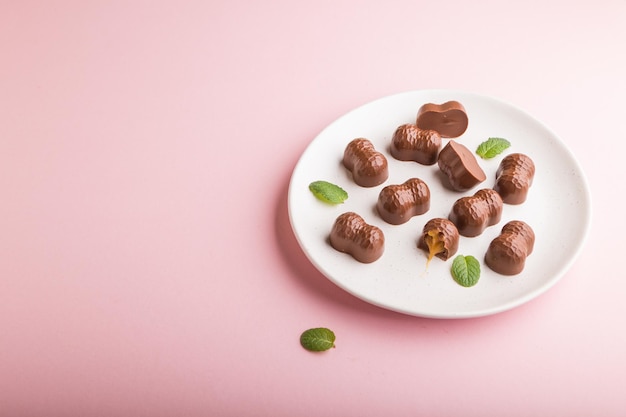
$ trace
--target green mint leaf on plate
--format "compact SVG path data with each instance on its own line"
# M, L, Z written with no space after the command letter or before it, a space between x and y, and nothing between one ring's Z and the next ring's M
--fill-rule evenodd
M503 138L494 137L490 137L479 145L476 152L481 158L486 159L490 159L498 155L511 146L511 143L507 140Z
M314 181L309 185L309 189L317 199L329 204L339 204L344 202L348 197L347 192L340 187L336 185L326 181Z
M303 332L300 337L300 343L307 350L316 352L325 351L336 346L334 345L335 339L335 335L329 328L312 328Z
M458 255L453 261L451 269L452 276L456 282L462 286L467 287L473 286L478 282L480 275L480 265L477 259L472 256L468 256Z

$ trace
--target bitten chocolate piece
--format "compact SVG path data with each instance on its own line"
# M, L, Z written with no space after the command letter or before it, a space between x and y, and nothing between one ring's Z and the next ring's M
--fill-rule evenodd
M501 196L505 203L515 205L525 202L535 174L535 165L531 158L526 155L519 153L515 153L507 156L502 160L496 172L496 180L494 188Z
M358 138L351 141L346 147L343 158L343 164L347 169L351 171L355 183L363 187L373 187L383 183L388 177L388 163L386 157L381 153L375 150L374 146L369 140L362 138Z
M535 240L535 235L531 227L527 224L521 221L514 220L507 223L502 229L501 234L492 241L489 246L485 256L485 262L488 267L499 274L506 275L516 275L523 271L527 257L532 253Z
M480 235L488 227L497 224L501 219L503 207L503 201L499 194L493 189L481 189L472 196L462 197L455 202L448 217L455 225L461 235L468 237L474 237Z
M447 219L443 218L433 218L427 222L423 228L422 234L418 240L417 246L428 253L428 262L435 256L445 261L457 253L459 242L459 233L455 225Z
M383 188L379 194L377 205L378 212L382 219L391 224L396 225L405 223L414 216L420 215L428 211L430 207L430 191L426 183L418 178L411 178L402 184L396 185L389 185Z
M485 180L486 176L472 152L466 147L450 139L448 144L439 152L438 165L440 169L446 176L451 187L457 191L467 191Z
M427 103L420 107L417 114L416 125L421 129L438 131L443 138L454 138L462 135L466 130L468 126L468 117L463 105L457 101L449 101L442 104Z
M414 124L404 124L397 128L393 136L390 150L393 157L402 161L414 161L424 165L432 165L436 163L441 144L441 136L436 130L424 130L419 128Z
M337 250L351 255L356 260L363 263L370 263L375 261L381 257L384 252L385 237L381 229L375 226L367 224L362 217L353 212L347 212L340 215L336 220L331 230L329 239L332 247Z

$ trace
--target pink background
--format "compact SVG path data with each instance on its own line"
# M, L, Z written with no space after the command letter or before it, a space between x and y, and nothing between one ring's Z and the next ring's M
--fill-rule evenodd
M315 1L4 1L0 3L0 416L621 416L626 413L626 346L623 208L615 204L621 198L626 137L626 2L622 0L568 1ZM480 319L437 320L412 317L374 307L340 290L312 267L296 243L287 218L286 193L291 172L305 147L325 126L349 110L380 97L404 91L431 88L459 89L497 97L527 110L561 136L576 155L589 180L594 204L593 224L584 251L564 278L546 294L514 310ZM328 326L337 334L337 348L319 355L304 351L297 341L303 329Z

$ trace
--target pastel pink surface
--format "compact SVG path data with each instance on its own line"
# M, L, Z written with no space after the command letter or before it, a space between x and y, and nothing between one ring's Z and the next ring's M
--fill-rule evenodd
M396 1L366 4L343 0L321 3L220 1L206 2L6 2L0 6L0 194L0 414L10 416L378 416L623 415L626 375L623 296L626 285L620 274L619 260L625 226L618 219L614 183L620 179L626 129L621 108L626 91L624 2L529 2L513 4L492 1L431 3ZM299 250L288 221L286 193L291 170L308 143L328 124L347 111L376 98L402 91L433 88L461 89L494 96L524 108L559 134L576 155L587 175L593 194L594 219L586 249L559 284L536 300L508 312L479 319L431 321L382 310L348 295L322 276ZM297 342L303 329L326 326L337 333L336 349L319 355L304 351Z

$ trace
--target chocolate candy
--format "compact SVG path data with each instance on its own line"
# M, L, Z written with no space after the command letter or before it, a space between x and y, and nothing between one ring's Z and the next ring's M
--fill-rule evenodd
M433 218L427 222L423 228L422 234L418 240L417 246L428 253L428 262L435 256L445 261L451 257L457 252L459 243L459 233L455 225L447 219L443 218Z
M420 129L437 131L443 138L454 138L462 135L466 130L468 126L468 117L463 105L456 101L449 101L442 104L427 103L420 107L417 115L416 124Z
M389 185L383 188L379 194L377 205L378 212L382 219L391 224L398 225L406 222L414 216L423 214L429 210L430 206L430 191L426 183L418 178L411 178L402 184L396 185Z
M474 237L480 235L489 226L497 224L501 219L503 207L503 202L500 196L495 190L489 189L483 189L476 192L473 196L463 197L459 199L454 203L448 218L455 224L458 229L460 234L467 237Z
M535 172L535 166L530 157L520 153L515 153L507 156L502 160L496 172L496 180L494 188L501 196L505 203L514 205L524 203L533 180Z
M367 224L362 217L353 212L347 212L340 215L336 220L331 230L329 239L332 247L341 252L349 254L358 261L364 263L370 263L375 261L381 257L384 251L385 238L382 230L375 226Z
M388 177L388 164L387 160L383 154L375 150L374 146L369 140L362 138L358 138L351 141L346 147L343 158L343 164L347 169L351 171L355 183L363 187L374 187L386 181Z
M466 147L450 139L448 144L439 152L438 165L440 169L447 177L450 187L457 191L467 191L485 180L486 176L472 152Z
M441 144L441 136L436 130L424 130L419 128L414 124L404 124L397 128L393 136L390 150L393 157L402 161L414 161L424 165L432 165L437 162L437 158Z
M532 253L535 240L535 235L531 227L527 224L521 221L514 220L507 223L502 229L501 234L492 241L489 246L485 256L485 262L487 266L497 273L504 275L516 275L524 270L526 258Z

